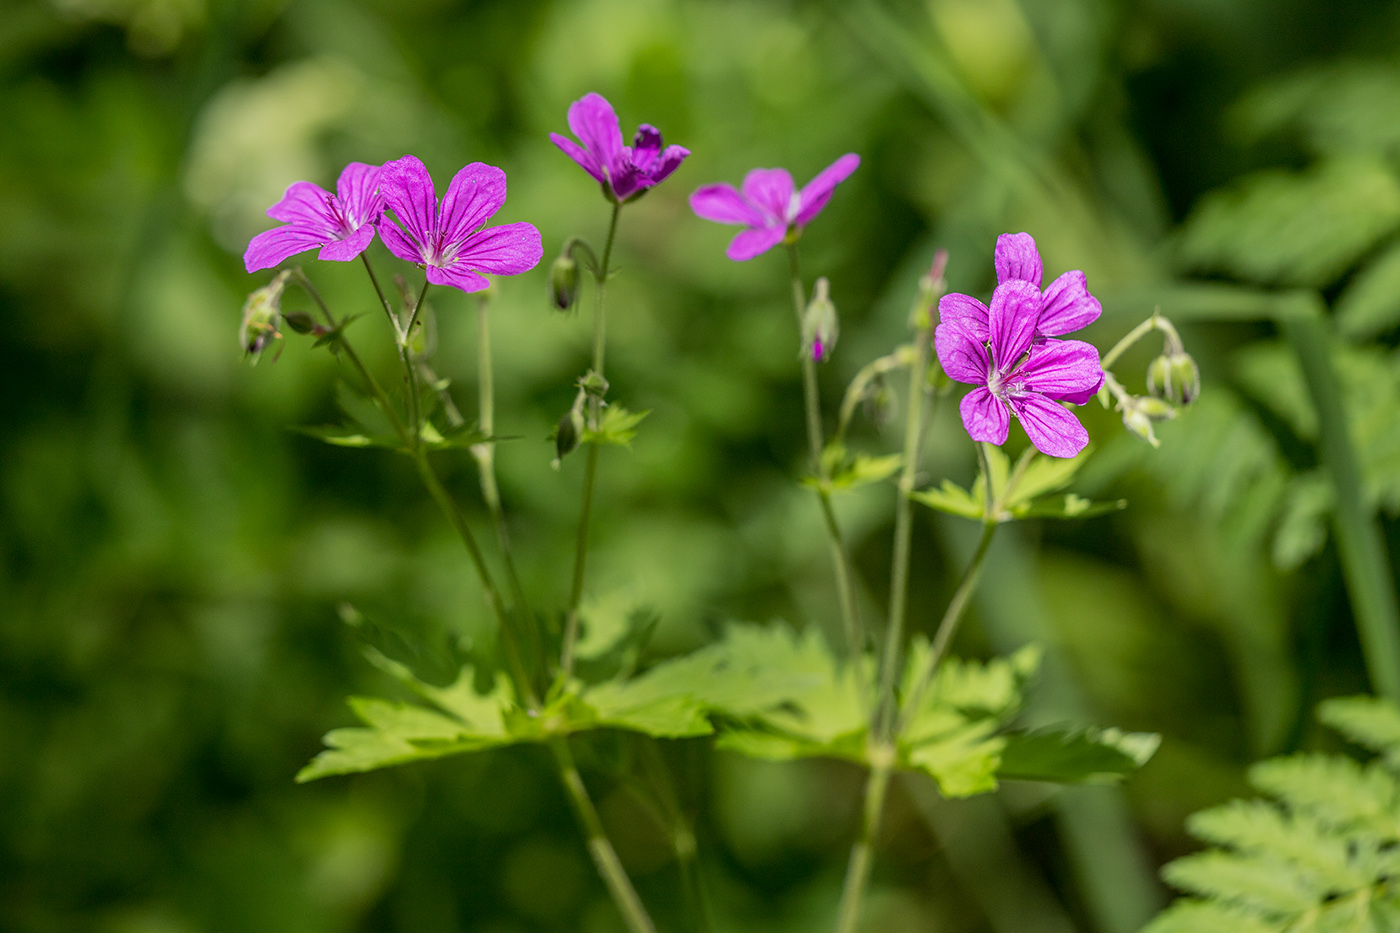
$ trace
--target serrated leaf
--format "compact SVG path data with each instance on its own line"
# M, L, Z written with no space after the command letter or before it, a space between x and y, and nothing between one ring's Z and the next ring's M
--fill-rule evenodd
M1345 336L1355 341L1370 339L1400 326L1400 243L1394 243L1381 256L1363 268L1345 289L1337 301L1335 319L1338 330Z
M934 779L943 795L950 798L966 797L993 791L997 788L997 771L1005 739L994 735L995 723L989 720L966 725L933 741L927 741L908 751L905 757L909 765L923 771Z
M1116 729L1051 729L1008 734L997 773L1000 778L1066 783L1107 783L1119 780L1140 768L1152 757L1160 743L1160 735L1145 733L1126 733Z
M1175 887L1263 913L1267 917L1286 917L1307 911L1319 902L1323 893L1279 860L1225 852L1216 850L1190 855L1171 862L1163 870L1163 877Z
M1215 902L1190 899L1181 899L1151 921L1140 933L1280 933L1280 926L1262 921L1239 908Z
M1393 769L1400 769L1400 709L1392 702L1369 696L1355 696L1324 701L1318 708L1318 718L1354 742L1382 755L1387 765Z
M1283 858L1317 878L1326 889L1337 891L1354 890L1370 883L1370 877L1350 862L1348 844L1344 837L1328 834L1319 823L1304 816L1287 814L1276 806L1261 800L1237 801L1193 814L1187 821L1187 830L1198 838L1248 854L1261 853Z
M1031 460L1014 487L1007 496L1004 507L1014 511L1018 505L1030 502L1040 496L1062 489L1070 483L1077 472L1088 460L1093 451L1093 446L1089 445L1073 458L1061 458L1036 455Z
M847 491L886 480L899 470L904 459L901 454L874 457L862 454L857 457L829 479L827 486L833 491Z
M1292 571L1323 549L1327 538L1327 521L1334 503L1334 491L1330 480L1318 470L1294 478L1289 485L1274 534L1271 552L1274 565L1282 571Z
M451 428L445 432L439 432L437 428L429 422L425 422L421 431L421 438L424 447L429 450L469 449L478 444L486 442L499 442L505 438L488 435L480 430L475 424L465 424Z
M933 509L958 516L979 520L983 517L985 509L982 498L974 498L970 492L961 488L950 480L944 479L940 488L916 491L912 495L913 499Z
M380 435L370 436L355 427L329 426L318 426L301 427L293 429L299 433L335 446L354 448L367 448L371 447L384 449L401 450L402 445L398 437L393 435Z
M1075 518L1088 518L1123 510L1127 505L1127 500L1122 499L1111 501L1095 502L1081 497L1073 492L1062 496L1046 497L1035 502L1021 505L1011 511L1012 516L1017 519L1044 518L1066 519Z
M608 681L586 690L581 699L595 712L598 723L643 733L660 738L675 738L710 734L714 731L707 717L705 704L689 692L679 691L669 665L681 662L663 662L637 677L626 681Z
M581 442L586 443L608 444L626 447L630 446L637 433L637 427L650 411L632 412L619 405L611 405L606 408L596 429L585 427L581 436Z
M1400 841L1400 789L1395 778L1378 767L1365 768L1347 758L1317 754L1299 754L1258 763L1250 769L1249 780L1257 789L1279 799L1291 809L1311 816L1328 825L1342 829L1365 827L1389 840Z

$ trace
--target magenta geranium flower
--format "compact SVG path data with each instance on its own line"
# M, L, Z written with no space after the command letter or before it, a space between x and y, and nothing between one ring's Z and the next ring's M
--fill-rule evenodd
M658 184L671 174L689 154L689 150L679 145L663 146L662 134L653 126L641 123L630 147L624 145L618 116L609 102L598 93L589 93L569 107L567 118L569 127L582 145L558 133L550 133L550 140L599 182L608 196L615 201L623 201Z
M795 192L792 177L786 169L754 169L747 174L739 191L729 184L708 185L695 191L690 198L691 209L700 217L720 223L744 225L746 229L734 237L725 253L734 261L745 261L762 254L783 240L791 227L799 230L814 219L828 203L836 186L850 176L860 164L860 156L849 152L823 170L799 191Z
M375 224L383 210L383 201L378 192L380 168L356 162L348 164L338 177L335 195L308 181L298 181L289 186L281 199L267 210L267 216L287 224L254 236L245 252L245 268L250 272L275 266L290 256L320 246L319 259L345 261L355 259L370 244L375 232Z
M995 288L988 312L988 331L986 343L959 321L942 320L935 332L936 352L946 374L957 381L978 386L966 395L959 406L964 426L973 440L1000 445L1007 441L1010 415L1014 414L1039 452L1056 457L1073 457L1089 442L1087 433L1076 417L1059 402L1082 404L1100 388L1104 378L1096 348L1083 341L1036 338L1036 326L1042 312L1042 295L1031 281L1011 279Z
M398 258L425 266L427 281L473 293L489 287L490 282L480 274L516 275L534 268L542 257L541 235L532 224L520 222L485 228L485 222L499 210L506 198L506 174L498 167L473 162L456 173L439 205L431 177L422 162L411 154L383 165L380 186L386 208L394 213L397 224L385 213L377 226L385 246Z
M1041 309L1035 328L1036 338L1061 336L1083 328L1099 318L1102 305L1088 292L1086 276L1082 271L1074 270L1059 275L1040 295ZM1014 281L1028 281L1039 290L1043 274L1043 266L1032 235L1022 232L998 236L994 260L999 285ZM988 308L980 302L966 295L950 294L939 301L940 321L958 323L984 343L988 338Z

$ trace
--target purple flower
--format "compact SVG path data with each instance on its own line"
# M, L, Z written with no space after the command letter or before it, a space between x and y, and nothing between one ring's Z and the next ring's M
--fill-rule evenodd
M1085 403L1101 386L1104 378L1097 350L1088 343L1074 340L1036 339L1036 326L1042 311L1042 297L1036 283L1012 279L996 287L989 307L986 343L960 322L944 318L935 331L936 352L946 374L956 381L979 386L966 394L959 407L964 425L973 440L1000 445L1008 438L1009 416L1014 413L1038 451L1054 457L1073 457L1089 442L1087 433L1076 417L1058 402ZM948 295L942 302L968 296Z
M641 123L630 147L624 145L618 116L609 102L598 93L590 93L571 104L567 116L569 127L583 146L558 133L550 133L550 140L600 183L611 201L624 201L658 184L671 174L689 154L689 150L679 145L672 145L663 149L661 133L653 126Z
M1083 328L1099 318L1102 305L1088 292L1085 273L1074 269L1059 276L1040 294L1041 308L1035 327L1036 338L1061 336ZM1003 234L998 237L994 260L999 285L1014 281L1028 281L1039 290L1043 273L1042 262L1031 234L1023 233ZM958 323L984 343L988 338L988 308L967 295L950 294L939 302L940 321Z
M335 195L312 183L301 180L289 186L281 199L267 211L267 215L286 224L254 236L245 253L245 268L250 272L275 266L290 256L320 246L319 259L345 261L353 260L368 246L374 236L375 224L383 210L383 200L378 192L380 168L356 162L346 166L339 176Z
M745 261L754 258L781 242L791 228L801 229L818 215L830 199L836 186L847 178L860 165L860 157L852 152L840 157L796 193L790 173L784 169L754 169L747 174L739 191L727 184L708 185L695 191L690 198L691 209L700 217L720 223L744 225L747 229L734 236L725 254L732 260Z
M425 266L427 281L471 292L483 290L491 284L480 273L515 275L534 268L542 257L542 239L536 227L523 221L484 229L485 222L500 209L506 198L506 174L498 167L473 162L456 173L439 205L431 178L422 162L411 154L383 165L380 185L386 207L394 213L397 224L386 215L379 220L379 233L387 248L398 258Z

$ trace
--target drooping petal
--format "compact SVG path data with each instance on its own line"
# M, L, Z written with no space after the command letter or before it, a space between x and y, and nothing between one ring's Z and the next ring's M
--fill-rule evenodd
M1007 371L1030 347L1040 315L1042 300L1039 288L1032 283L1022 280L1010 280L998 286L994 291L989 308L989 338L993 361L998 370Z
M251 272L273 267L292 255L323 245L326 241L325 237L304 231L296 226L290 225L275 228L259 234L252 238L245 252L245 270Z
M360 225L358 229L343 238L327 243L318 254L319 260L347 261L355 259L368 247L375 234L375 228L373 224L365 223Z
M1060 336L1081 329L1099 318L1102 305L1088 292L1086 277L1082 271L1075 270L1063 273L1044 290L1042 311L1037 330L1047 336Z
M425 274L428 281L434 284L452 287L468 293L484 290L491 285L488 279L461 263L456 263L443 267L431 265L426 267Z
M1069 458L1077 455L1088 443L1088 433L1074 415L1059 404L1034 393L1010 396L1009 403L1033 444L1042 453L1052 457Z
M939 322L955 325L965 330L980 342L986 342L989 338L989 312L987 306L971 296L959 293L949 293L940 298L938 306Z
M1040 288L1043 272L1042 262L1031 234L1022 232L1014 234L1002 234L998 238L995 250L994 262L999 285L1012 280L1028 281Z
M393 220L382 216L376 227L383 243L396 258L412 263L421 263L425 261L424 248L408 238Z
M534 268L542 259L542 242L540 232L532 225L525 221L487 228L472 235L461 245L451 266L464 265L469 268L497 275L516 275Z
M746 199L761 210L775 222L780 222L785 226L792 221L794 185L790 174L786 169L777 168L773 169L752 169L742 181L741 190Z
M985 387L978 387L967 393L960 403L960 413L964 426L972 440L999 445L1006 443L1009 431L1009 413L1005 405Z
M954 323L945 321L937 326L934 337L935 350L944 372L955 381L977 385L984 385L988 382L989 364L986 350L981 342L966 330Z
M1055 400L1072 396L1086 399L1101 387L1103 374L1097 349L1086 341L1047 339L1034 348L1025 363L1005 379L1006 383L1019 385L1023 391L1039 393Z
M577 143L557 133L551 132L549 136L550 140L567 155L583 168L596 180L602 184L607 180L600 164L595 156Z
M649 170L653 185L659 183L673 173L690 153L686 147L678 145L672 145L665 148Z
M726 256L733 261L747 261L765 252L782 241L786 233L786 228L780 226L752 228L741 232L732 239L726 251Z
M842 156L822 171L800 190L798 210L794 222L800 226L804 226L816 217L830 200L836 186L852 174L860 164L860 156L854 153L849 153Z
M383 200L379 190L379 183L382 167L352 161L343 169L337 181L337 198L349 227L352 231L365 223L372 223L383 209Z
M648 124L641 124L634 137L631 158L632 163L644 171L648 171L661 151L663 141L662 136L657 128Z
M610 171L622 152L623 142L619 120L611 104L599 94L591 92L569 106L568 115L568 124L572 132L595 157L601 168Z
M411 154L383 165L380 180L380 188L385 200L386 207L392 210L406 236L421 247L431 250L435 242L438 228L436 195L432 180L426 168L418 158Z
M752 205L730 184L715 184L699 188L690 196L689 203L694 213L703 219L726 224L739 224L756 227L762 225L764 219L762 213Z
M499 210L506 200L507 181L505 172L497 167L477 162L464 166L453 178L442 200L438 227L444 252L450 252L453 246L465 240Z
M331 194L319 186L307 181L298 181L288 187L281 198L266 211L268 217L282 222L296 225L308 231L332 233L339 226L330 205Z

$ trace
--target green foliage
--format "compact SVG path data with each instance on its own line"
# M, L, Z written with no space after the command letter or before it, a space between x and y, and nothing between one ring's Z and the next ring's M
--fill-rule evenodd
M1028 459L1014 469L1000 448L988 446L987 454L992 480L993 503L999 506L995 520L1001 522L1033 518L1085 518L1123 509L1127 501L1093 502L1073 493L1060 496L1048 495L1069 485L1080 468L1086 463L1093 448L1088 447L1074 458L1054 458L1041 456L1029 449L1025 455ZM936 510L981 521L987 512L983 478L980 474L969 491L945 478L940 487L916 491L912 498Z
M894 475L902 467L903 454L876 456L861 454L849 459L843 446L832 444L823 452L823 464L829 476L826 480L812 477L803 477L802 482L809 487L823 489L829 492L842 492L883 481Z
M1393 930L1400 921L1400 710L1393 704L1364 696L1325 702L1318 712L1321 719L1382 756L1365 766L1342 756L1303 754L1261 762L1249 771L1252 785L1271 799L1240 800L1195 814L1187 823L1191 834L1217 847L1170 863L1163 872L1169 882L1193 896L1178 902L1150 924L1145 933L1183 933L1187 931L1224 929L1279 933L1302 929L1367 933Z
M1160 743L1160 735L1140 733L1124 733L1119 729L1085 729L1039 730L1008 735L997 774L1002 778L1047 781L1062 783L1105 783L1119 779L1142 767L1155 753Z
M597 428L585 428L580 439L585 443L609 444L629 448L637 433L637 427L650 412L632 412L619 405L611 405L606 408Z
M1336 307L1336 323L1340 333L1353 340L1365 340L1389 331L1400 325L1400 244L1392 244L1385 252L1358 273L1339 297Z

